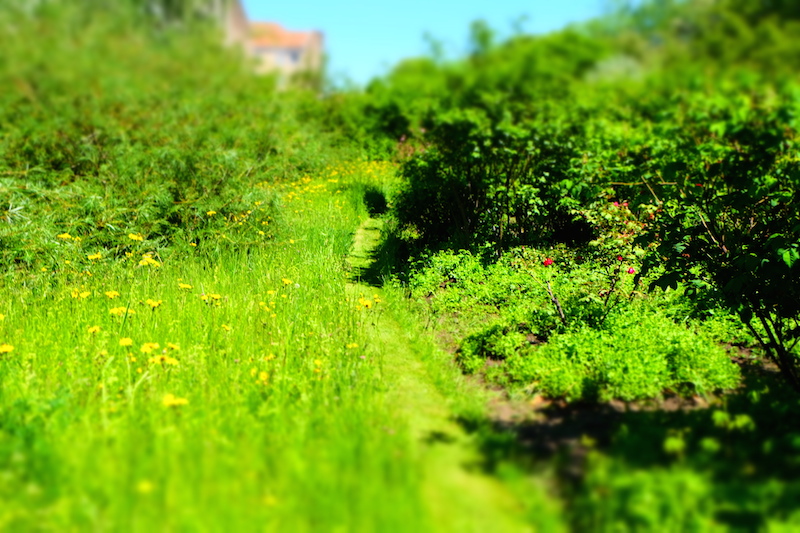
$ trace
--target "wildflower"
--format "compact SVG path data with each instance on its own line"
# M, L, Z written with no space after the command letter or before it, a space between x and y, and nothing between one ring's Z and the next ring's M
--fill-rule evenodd
M551 258L547 258L543 261L543 265L545 266L549 266L554 264L554 260Z
M214 300L218 300L221 299L221 295L213 293L209 295L210 298Z
M144 239L144 237L140 234L130 233L129 232L128 237L130 240L139 241L143 241Z
M193 288L192 285L184 283L179 283L179 289L184 289L188 290Z
M158 307L162 304L162 300L153 300L148 298L148 299L144 302L152 308L150 309L154 309Z
M636 270L632 267L627 270L628 275L629 274L635 274Z
M117 316L119 316L127 313L129 315L135 314L135 310L123 306L121 307L110 308L110 314Z
M120 293L116 291L112 290L111 291L107 291L104 293L109 299L113 299L119 297L120 295Z
M99 332L100 330L100 326L95 325L88 328L87 331L89 334L93 334Z
M197 245L196 243L192 242L190 242L189 245L193 247L196 247Z
M625 259L620 255L618 255L617 258L618 261L622 261Z
M0 314L0 321L3 321L5 319L5 315L4 314Z
M177 344L173 343L167 343L167 347L171 349L176 351L180 349L180 348Z
M58 240L59 239L66 240L71 240L73 237L68 233L64 233L57 235Z
M216 214L217 212L213 210L211 210L207 212L207 216L212 216Z
M14 346L8 344L2 343L4 344L0 344L0 354L5 353L9 353L13 351L14 350Z
M119 346L123 347L132 346L134 341L130 338L125 337L127 338L121 338L119 341Z
M350 343L345 346L349 349L358 348L359 345L356 343Z
M274 295L278 292L274 290L268 290L267 293L269 295Z
M148 342L143 344L140 348L140 352L149 354L150 353L155 349L157 349L161 346L157 343L154 343Z
M160 267L161 263L153 259L151 255L147 254L144 254L142 260L139 261L139 265L142 266L153 265L151 266Z
M232 328L229 326L225 324L223 324L221 325L222 329L223 329L227 331L231 331Z
M177 366L180 362L178 360L172 357L163 354L149 358L149 362L153 364L157 364Z
M168 393L163 397L162 401L162 405L167 408L172 407L180 406L189 404L188 399L175 396L174 394Z
M289 285L293 283L292 280L291 280L287 278L282 278L282 283L283 281L284 285Z
M92 260L97 260L101 258L102 257L100 253L94 253L96 254L91 254L87 255L87 259Z

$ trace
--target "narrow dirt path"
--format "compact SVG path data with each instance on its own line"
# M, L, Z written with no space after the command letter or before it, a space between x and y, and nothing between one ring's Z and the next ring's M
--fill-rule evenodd
M373 349L382 356L384 378L387 388L384 400L408 428L417 445L417 452L425 480L425 496L433 522L445 531L474 532L521 532L534 530L525 521L525 506L498 479L485 473L481 467L482 457L470 435L453 419L452 406L457 402L471 402L478 407L485 401L484 393L468 384L449 360L435 345L433 339L419 328L404 302L379 288L355 281L348 288L354 296L379 297L383 309L375 322L366 326L372 329ZM374 219L364 220L356 233L349 261L357 272L365 270L374 259L372 254L380 239L381 221Z

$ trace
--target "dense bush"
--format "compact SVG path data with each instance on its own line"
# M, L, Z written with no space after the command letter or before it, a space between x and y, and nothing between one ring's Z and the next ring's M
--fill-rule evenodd
M572 399L605 400L615 398L629 401L660 397L667 392L683 395L706 394L716 391L735 388L739 382L739 368L731 362L727 351L697 329L676 324L662 313L644 308L633 308L610 318L605 328L601 330L585 327L574 332L552 336L547 344L527 350L510 359L503 371L512 381L527 384L530 390L543 393L552 397L564 397Z

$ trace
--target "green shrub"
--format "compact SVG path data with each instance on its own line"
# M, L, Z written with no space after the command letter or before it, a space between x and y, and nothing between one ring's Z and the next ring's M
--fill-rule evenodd
M461 344L458 360L467 372L471 373L477 371L485 364L486 360L503 360L513 357L525 340L525 336L516 331L511 331L503 323L495 323L474 334L467 336Z
M712 338L697 329L676 324L659 311L639 307L613 317L605 331L585 327L573 332L553 336L547 344L533 348L509 359L507 372L512 380L523 383L550 396L574 399L607 399L615 398L629 401L659 397L668 392L684 395L700 394L705 395L717 390L735 388L739 382L739 368L732 363L725 349L716 344Z

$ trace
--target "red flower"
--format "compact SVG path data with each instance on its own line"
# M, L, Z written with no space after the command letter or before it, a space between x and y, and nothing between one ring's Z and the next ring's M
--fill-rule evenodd
M553 264L554 262L552 258L547 258L543 261L543 265L545 266L549 266Z
M635 274L636 270L632 267L627 270L628 275L629 274Z
M618 255L617 258L618 261L623 261L623 257L620 255Z

